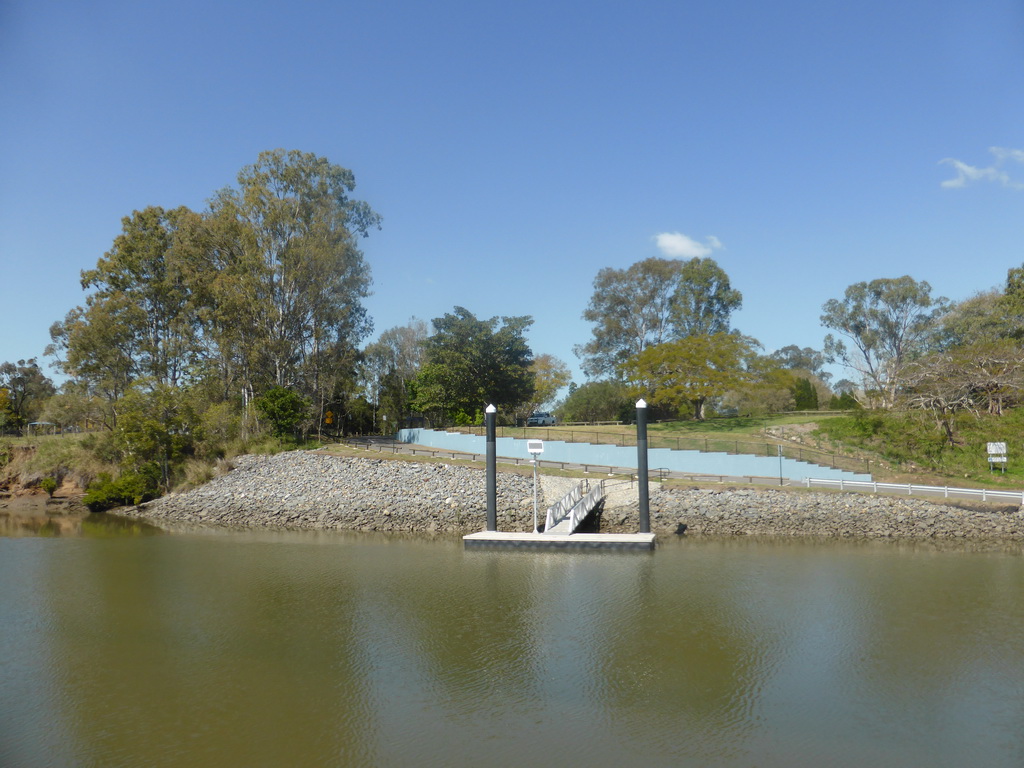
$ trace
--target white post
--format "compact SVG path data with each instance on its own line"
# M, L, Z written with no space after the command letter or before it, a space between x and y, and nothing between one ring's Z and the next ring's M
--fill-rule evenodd
M538 457L543 451L543 440L527 440L527 449L531 456L531 464L533 465L534 487L534 508L533 533L538 534L538 492L537 465Z
M530 460L533 467L534 495L533 504L533 533L538 534L538 491L537 486L538 482L537 477L537 462L535 458Z

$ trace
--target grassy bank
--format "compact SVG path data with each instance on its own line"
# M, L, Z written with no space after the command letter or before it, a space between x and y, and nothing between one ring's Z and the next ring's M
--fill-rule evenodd
M116 471L116 466L101 459L88 446L88 435L80 434L7 438L0 440L0 485L18 488L45 487L49 479L66 492L81 492L102 473Z
M1024 409L1018 409L1001 416L966 413L958 416L953 425L953 442L930 413L925 411L893 412L865 412L833 419L819 425L815 433L817 437L829 440L849 453L858 452L875 455L891 467L893 473L913 477L929 476L987 486L1020 488L1024 483ZM1003 442L1007 444L1008 456L1005 472L990 469L986 444L990 442Z
M38 489L66 496L83 494L91 487L117 481L122 475L122 468L111 454L107 442L110 433L85 433L52 436L12 437L0 439L0 487L14 491ZM320 443L300 444L267 436L261 436L254 440L233 442L212 455L204 457L192 456L174 466L170 490L179 491L199 486L230 469L232 458L246 453L271 454L298 448L317 448Z

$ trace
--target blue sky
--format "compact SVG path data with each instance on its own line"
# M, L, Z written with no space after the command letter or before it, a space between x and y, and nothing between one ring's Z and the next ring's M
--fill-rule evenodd
M124 216L148 205L201 207L263 150L281 147L317 153L356 173L357 194L383 216L383 229L362 242L374 276L374 295L366 302L378 332L417 317L430 320L461 304L480 316L532 315L531 346L564 359L582 382L572 347L589 339L590 326L581 319L597 271L660 255L712 255L745 297L734 324L772 350L790 344L822 348L821 305L854 282L908 274L955 300L1003 283L1008 268L1024 263L1021 233L1024 172L1024 6L1008 0L706 2L391 2L79 2L0 0L0 275L0 361L42 356L51 323L85 300L78 276L108 250Z

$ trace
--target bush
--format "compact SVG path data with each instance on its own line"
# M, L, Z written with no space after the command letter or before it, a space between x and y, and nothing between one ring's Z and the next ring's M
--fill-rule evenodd
M40 482L40 488L46 492L51 499L58 486L57 481L52 477L45 477Z
M270 423L272 433L277 437L283 438L295 436L301 423L308 418L311 405L309 401L297 393L283 387L273 387L255 401L257 408L263 413Z
M567 398L554 411L561 422L575 422L610 421L617 420L629 422L635 418L635 399L630 396L625 386L618 382L610 381L599 381L587 383L571 391Z
M828 406L830 410L849 410L860 409L862 406L856 399L853 394L847 391L842 393L840 396L833 395L830 400Z
M115 479L108 474L102 474L89 487L83 501L91 512L100 512L120 506L137 505L154 498L158 495L159 479L160 475L159 468L152 464L144 466L139 472L125 472Z

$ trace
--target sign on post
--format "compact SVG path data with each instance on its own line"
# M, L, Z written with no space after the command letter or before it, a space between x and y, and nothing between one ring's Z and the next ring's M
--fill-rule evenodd
M543 440L531 439L527 441L527 451L532 455L531 463L533 467L534 491L534 509L533 532L534 534L538 533L538 492L537 469L537 458L543 451Z
M994 466L999 465L1004 474L1007 462L1007 446L1005 442L989 442L987 445L988 461L990 466L990 471Z

